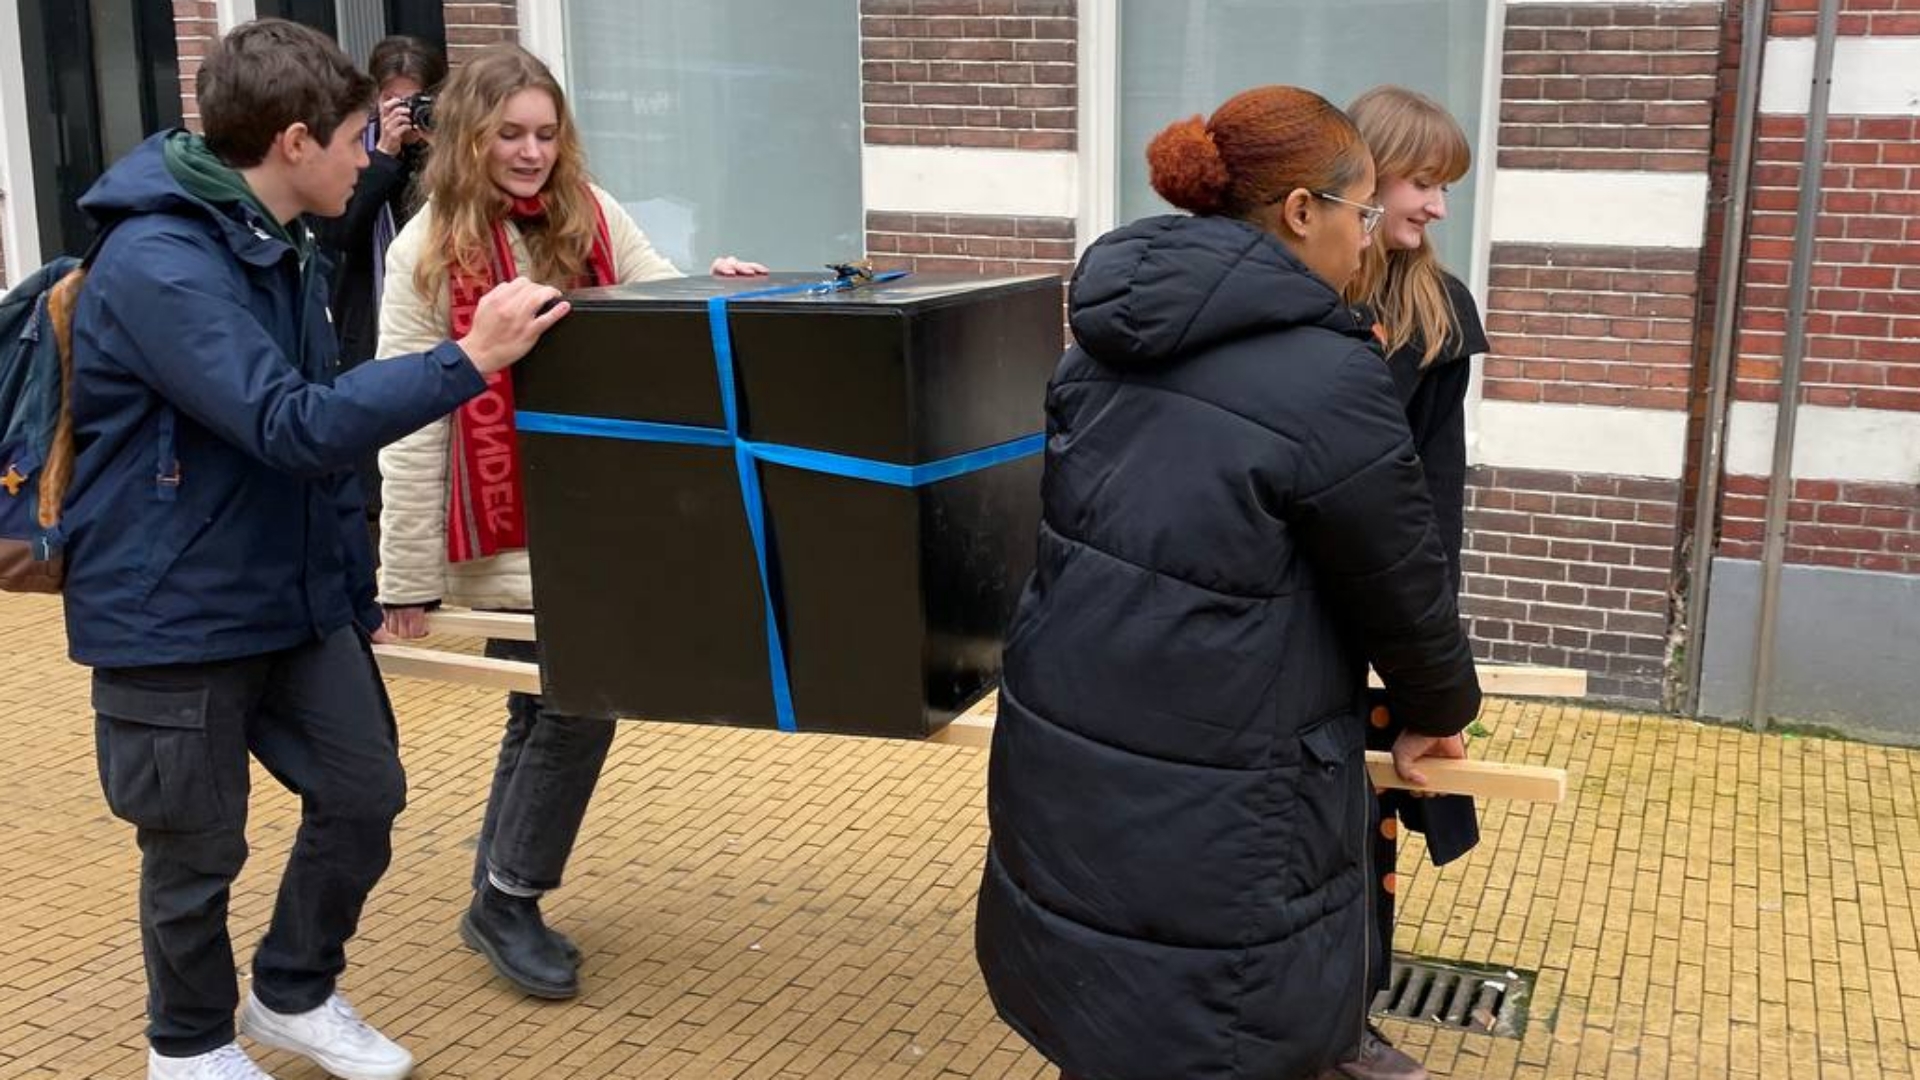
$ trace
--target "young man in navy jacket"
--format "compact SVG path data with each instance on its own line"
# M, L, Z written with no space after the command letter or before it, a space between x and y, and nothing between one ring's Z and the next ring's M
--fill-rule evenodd
M73 410L80 452L68 525L66 617L72 659L92 667L98 763L108 805L134 827L143 858L138 904L149 989L150 1079L265 1077L235 1041L237 1032L308 1057L347 1080L396 1080L411 1071L412 1056L361 1020L335 989L366 897L389 863L391 824L406 798L394 720L368 644L381 627L354 461L458 406L484 387L484 376L516 362L566 309L555 290L519 279L482 300L471 335L420 354L338 373L336 340L326 315L326 268L299 218L342 213L367 158L358 135L374 86L325 35L286 21L263 20L238 27L212 48L196 78L204 134L158 133L114 166L81 201L107 235L75 308ZM302 818L268 929L253 958L253 989L241 1012L226 917L230 884L246 859L249 753L302 800Z

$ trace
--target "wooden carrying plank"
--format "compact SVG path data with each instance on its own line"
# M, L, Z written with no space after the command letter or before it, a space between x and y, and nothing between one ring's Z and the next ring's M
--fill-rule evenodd
M1556 803L1564 801L1567 781L1565 769L1477 760L1422 759L1419 767L1429 780L1426 786L1416 786L1402 779L1395 770L1389 752L1369 751L1366 756L1370 779L1376 787L1425 791L1434 794L1461 794L1481 798ZM997 700L992 693L927 740L946 744L985 748L990 745Z
M1477 665L1476 670L1480 687L1485 695L1519 697L1582 698L1587 695L1587 672L1578 669L1513 665ZM1377 690L1383 686L1378 676L1369 670L1369 685Z
M534 616L524 614L456 609L439 609L428 613L430 631L436 635L482 637L529 642L536 640Z
M1555 803L1565 800L1566 771L1554 768L1473 760L1426 759L1420 765L1430 781L1422 790L1437 794L1463 794L1483 798ZM403 645L378 645L373 648L384 675L422 678L536 694L542 690L538 665ZM1490 692L1524 697L1529 692L1571 697L1584 693L1585 674L1562 669L1480 668L1482 686ZM434 632L532 640L532 617L491 613L451 611L432 614ZM990 746L998 695L991 693L926 740L931 742L985 748ZM1416 789L1398 776L1387 752L1371 751L1366 755L1370 777L1376 787Z
M382 644L372 648L383 674L390 677L406 676L535 694L542 691L539 669L536 664L469 655L404 645Z

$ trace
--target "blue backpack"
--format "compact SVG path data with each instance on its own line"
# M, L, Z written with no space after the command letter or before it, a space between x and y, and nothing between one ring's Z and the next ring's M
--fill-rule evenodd
M63 255L42 267L0 298L0 591L58 593L62 582L60 511L73 473L74 444L68 387L72 372L71 335L73 309L87 269L82 260Z

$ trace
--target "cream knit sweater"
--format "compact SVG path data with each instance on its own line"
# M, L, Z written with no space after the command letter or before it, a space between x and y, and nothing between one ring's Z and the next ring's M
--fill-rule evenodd
M383 480L379 598L384 604L405 605L441 601L462 607L531 609L533 601L527 554L520 549L451 566L447 559L446 526L450 419L442 418L380 451L379 465ZM416 213L388 248L377 357L387 358L425 351L451 336L450 298L445 283L431 299L420 294L412 279L428 233L433 208L429 203ZM617 279L625 284L683 275L654 249L634 221L607 192L594 187L608 225ZM516 263L526 267L529 258L517 228L507 225Z

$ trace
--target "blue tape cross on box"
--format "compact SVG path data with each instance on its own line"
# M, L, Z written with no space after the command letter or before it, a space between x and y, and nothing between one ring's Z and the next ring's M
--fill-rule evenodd
M857 480L909 488L924 486L1036 454L1042 449L1045 435L1038 433L923 464L907 465L749 439L741 435L728 303L780 296L829 293L856 287L856 282L843 279L712 296L707 301L708 322L723 408L725 428L526 411L516 412L516 425L521 432L582 436L732 449L758 569L764 612L770 678L778 729L790 732L798 730L779 616L782 606L769 571L767 514L757 469L761 462ZM874 276L875 284L906 276L903 271Z

